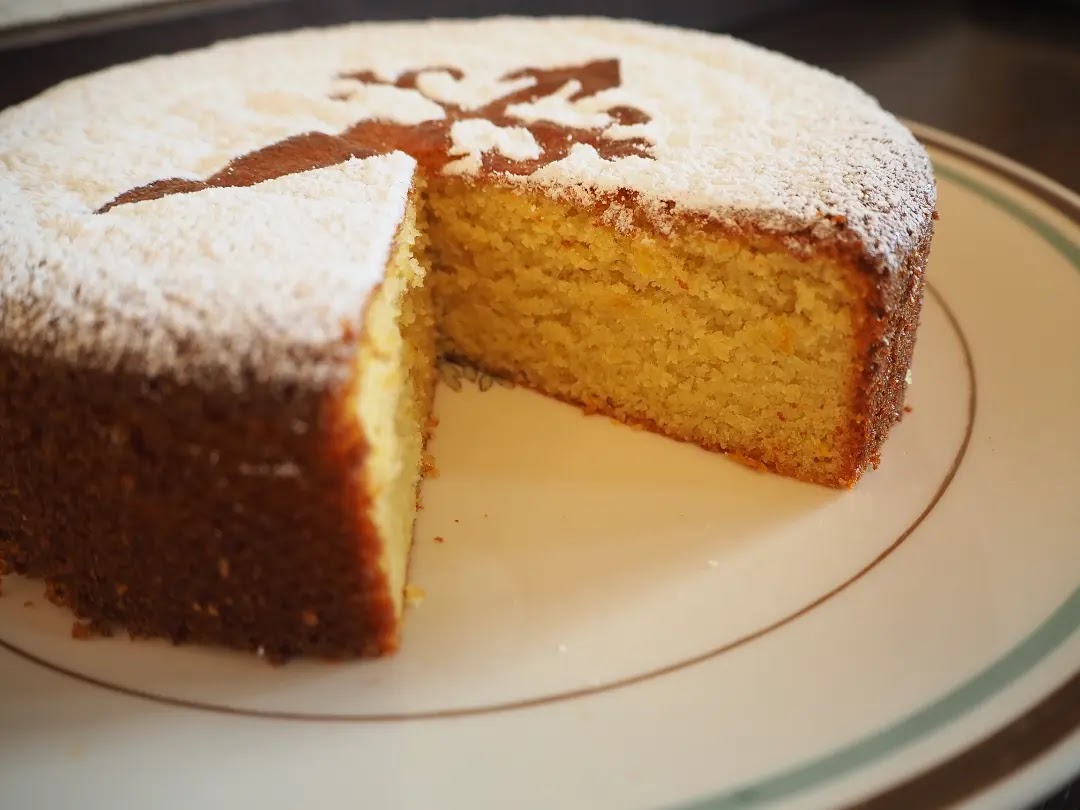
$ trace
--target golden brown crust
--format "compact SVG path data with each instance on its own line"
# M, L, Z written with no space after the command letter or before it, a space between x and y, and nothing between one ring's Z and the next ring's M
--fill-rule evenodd
M911 364L924 299L925 273L933 232L933 220L928 217L927 229L909 252L900 272L889 274L874 273L863 267L860 274L867 292L865 299L866 313L858 339L858 352L863 361L856 374L852 427L845 443L843 472L834 486L852 487L869 465L877 466L880 461L880 451L891 427L902 419L908 372Z
M16 571L44 579L81 617L100 625L121 624L133 635L164 635L175 641L211 642L258 651L275 660L302 653L331 656L381 653L396 647L396 625L379 566L372 560L379 546L366 512L367 501L360 475L367 446L341 411L347 390L319 391L257 387L241 393L227 387L203 390L168 381L105 374L0 352L0 497L0 554Z

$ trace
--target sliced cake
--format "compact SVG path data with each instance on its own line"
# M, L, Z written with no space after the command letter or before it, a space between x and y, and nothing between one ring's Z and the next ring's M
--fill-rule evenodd
M437 355L469 363L574 403L808 482L849 488L877 458L901 410L920 308L936 198L929 159L910 133L861 91L841 79L729 38L601 19L497 20L368 24L255 38L121 67L65 84L0 115L0 505L0 554L18 571L41 578L84 619L140 634L219 643L283 656L380 654L395 649Z

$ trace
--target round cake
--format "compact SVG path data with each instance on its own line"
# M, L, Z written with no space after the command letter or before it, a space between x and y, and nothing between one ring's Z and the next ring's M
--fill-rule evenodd
M624 21L503 18L357 25L252 38L123 66L68 82L0 116L0 563L47 582L52 595L95 628L259 650L272 657L375 655L395 650L438 359L447 357L582 406L807 482L849 488L873 464L900 414L923 296L923 274L933 229L935 189L929 158L910 133L858 88L828 73L726 37Z

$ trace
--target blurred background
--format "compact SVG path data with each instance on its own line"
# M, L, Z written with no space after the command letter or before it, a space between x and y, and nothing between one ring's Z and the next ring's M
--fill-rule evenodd
M518 0L512 3L495 0L0 0L0 108L27 99L60 80L132 59L205 45L220 39L270 31L353 20L496 14L592 14L635 18L729 33L846 76L874 95L893 113L966 137L1028 165L1075 190L1080 187L1080 0L860 0ZM1039 805L1039 810L1080 810L1080 779Z
M496 14L593 14L637 18L733 34L849 77L874 95L893 113L967 137L1027 164L1075 190L1080 181L1080 0L879 0L710 0L347 0L0 0L0 107L16 103L62 79L122 61L204 45L223 38L308 25L323 25L350 20Z

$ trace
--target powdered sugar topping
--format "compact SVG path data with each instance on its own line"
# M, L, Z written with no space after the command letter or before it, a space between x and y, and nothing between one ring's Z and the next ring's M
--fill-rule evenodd
M120 193L165 178L206 178L236 157L304 132L336 133L360 120L379 119L409 124L445 118L440 102L474 110L533 82L522 69L564 67L617 58L621 83L580 99L573 80L548 96L506 108L523 127L498 126L482 119L454 121L451 172L478 173L484 155L496 153L514 160L535 159L538 145L524 126L536 121L604 130L604 139L644 139L650 154L606 159L588 144L575 144L562 159L507 180L587 202L629 188L662 232L682 213L695 212L725 223L791 235L807 234L856 244L869 266L891 273L928 226L936 195L928 157L909 132L858 89L837 77L725 37L626 22L582 18L371 24L252 38L173 57L151 59L64 84L0 117L0 344L108 367L127 361L150 373L195 374L203 366L274 377L330 375L342 319L356 321L379 278L407 194L414 163L402 154L349 163L244 188L206 190L92 213ZM413 87L395 87L346 77L364 71L391 81L424 66ZM615 227L631 228L634 213L620 204L604 216ZM620 107L644 112L646 120L618 123L608 111Z
M454 123L451 130L452 145L450 155L477 155L487 152L497 152L515 160L531 160L539 157L541 153L540 147L530 132L522 127L500 127L485 119L465 119Z
M6 269L0 295L4 316L0 339L27 354L50 352L66 360L113 368L124 366L136 351L140 371L194 381L206 378L281 380L300 378L333 384L354 351L345 334L359 331L365 301L381 279L392 241L404 211L415 163L398 153L277 179L249 188L218 188L126 205L99 217L56 212L46 228L34 228L35 222L0 223L6 245L16 224L27 261Z

